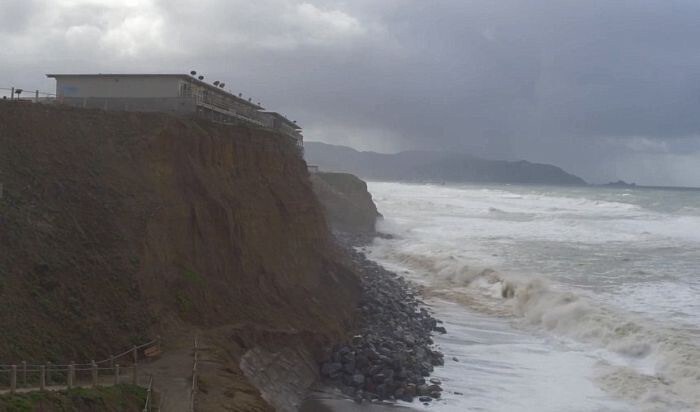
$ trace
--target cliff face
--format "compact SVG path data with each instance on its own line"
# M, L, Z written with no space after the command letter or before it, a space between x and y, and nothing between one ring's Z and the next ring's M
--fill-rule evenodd
M366 183L355 176L347 173L331 173L321 172L311 174L313 189L323 206L329 224L342 231L353 233L374 232L377 219L381 217L377 210L370 193L368 192Z
M225 325L238 325L230 333L231 339L242 330L246 333L237 343L241 352L273 338L275 332L299 336L312 352L316 344L341 337L351 321L358 290L356 277L340 263L307 175L306 166L291 141L271 132L156 114L106 112L59 107L0 103L0 181L5 189L0 204L0 294L4 312L0 319L0 359L7 361L26 359L91 359L100 354L113 353L160 331L185 325L213 328Z

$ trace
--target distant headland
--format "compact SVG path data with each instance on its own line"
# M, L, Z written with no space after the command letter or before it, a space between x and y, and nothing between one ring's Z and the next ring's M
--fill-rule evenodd
M305 142L305 156L308 163L316 165L322 170L344 172L355 174L365 179L374 180L459 183L463 182L525 184L582 185L587 185L584 180L554 165L517 161L490 160L481 158L464 153L439 151L407 151L394 154L387 154L372 152L361 152L349 147L333 145L317 142Z

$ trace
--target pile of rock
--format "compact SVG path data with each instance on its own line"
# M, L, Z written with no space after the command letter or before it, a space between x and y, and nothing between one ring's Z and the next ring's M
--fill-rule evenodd
M348 343L334 348L320 367L322 375L339 387L346 394L358 400L402 400L410 402L417 396L421 402L428 402L441 396L441 382L435 378L425 381L436 365L444 365L443 354L433 349L432 332L446 333L439 321L432 317L410 286L404 279L369 260L362 254L348 249L362 277L363 294L359 305L360 333Z

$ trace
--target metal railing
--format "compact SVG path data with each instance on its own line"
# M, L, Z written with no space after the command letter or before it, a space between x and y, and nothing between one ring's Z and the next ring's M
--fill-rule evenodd
M38 90L34 90L15 87L0 87L0 99L5 100L30 101L35 103L44 102L52 102L56 100L56 94L54 93L45 92Z

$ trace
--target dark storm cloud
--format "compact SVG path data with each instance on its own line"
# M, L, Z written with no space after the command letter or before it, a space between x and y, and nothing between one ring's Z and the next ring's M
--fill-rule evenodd
M53 86L41 76L49 71L154 71L181 72L196 68L211 80L225 80L232 89L290 115L305 126L307 139L349 144L362 148L392 150L423 148L443 148L469 151L488 156L552 162L594 180L621 178L657 183L700 185L700 41L700 2L679 0L637 1L515 1L321 0L213 1L155 0L151 1L63 0L45 1L4 0L0 16L0 38L2 42L0 79L28 88Z

